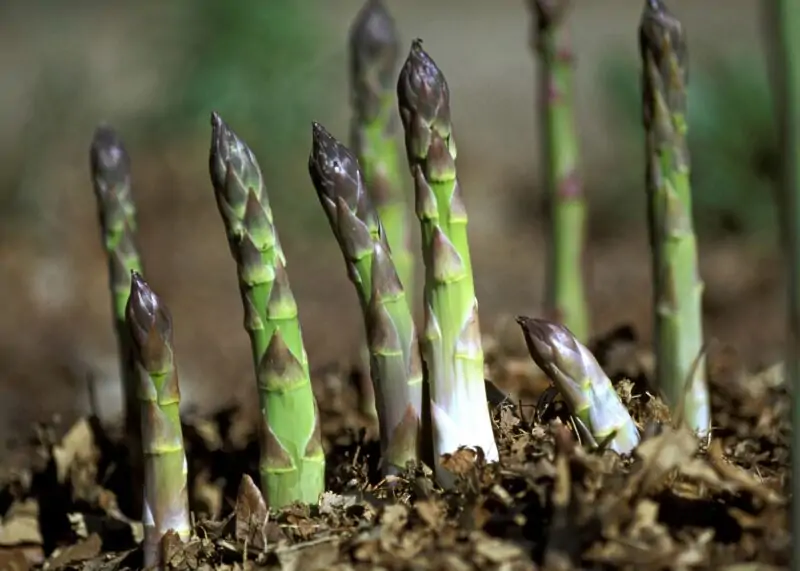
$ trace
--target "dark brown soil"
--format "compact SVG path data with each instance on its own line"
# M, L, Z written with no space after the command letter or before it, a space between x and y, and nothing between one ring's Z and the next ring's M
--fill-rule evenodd
M593 348L647 437L632 458L621 458L612 452L586 452L575 440L559 403L540 411L508 400L494 405L495 428L502 461L489 465L466 449L448 460L460 476L456 489L443 492L432 480L430 470L422 465L389 482L376 476L376 449L352 403L359 402L352 374L338 370L320 371L314 376L328 458L328 490L317 506L287 508L266 518L249 516L263 508L241 477L257 474L252 417L237 408L185 420L196 536L187 545L168 537L163 546L173 569L288 569L308 571L328 569L446 570L621 569L735 569L734 564L757 561L760 569L787 568L790 543L785 492L789 476L789 400L778 371L750 376L732 352L712 345L710 355L715 432L709 442L698 443L690 433L672 427L663 404L643 391L652 361L627 327L595 343ZM0 503L0 569L67 569L104 571L141 568L141 554L135 542L140 526L125 514L131 498L126 481L125 453L114 431L89 416L68 427L40 426L35 439L22 449L30 467L4 474ZM544 385L534 367L524 365L518 345L487 338L487 362L493 375L513 374L533 399Z

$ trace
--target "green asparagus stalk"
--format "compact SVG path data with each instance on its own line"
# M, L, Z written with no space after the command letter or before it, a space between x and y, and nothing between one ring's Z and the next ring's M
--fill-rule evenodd
M161 539L171 529L184 541L189 538L191 531L189 513L187 483L188 469L180 420L180 393L177 367L174 359L172 318L168 309L137 272L131 271L131 289L126 311L127 321L137 362L147 374L147 379L143 381L138 392L141 409L141 424L145 474L143 523L144 527L144 564L146 568L156 567L160 569Z
M212 138L210 158L210 174L232 254L236 262L241 295L245 312L244 325L250 338L263 422L260 468L262 485L269 506L276 509L295 502L316 503L324 488L325 457L322 447L317 405L311 386L308 361L302 338L297 306L290 288L285 259L275 228L262 174L255 155L215 112L212 116Z
M477 299L475 295L467 230L468 219L456 173L456 148L450 117L449 90L445 77L423 48L421 40L415 40L399 77L397 89L401 119L404 127L408 161L415 183L416 212L421 224L423 257L425 268L425 328L420 342L429 380L435 456L454 452L462 445L482 448L488 461L499 459L487 403ZM435 462L439 481L446 482L450 477L440 462Z
M578 165L579 149L573 107L573 72L574 58L569 44L565 19L571 0L529 0L535 21L534 45L539 57L539 95L540 147L542 154L543 187L547 192L550 207L548 261L546 288L546 312L556 320L565 324L582 342L589 336L589 322L582 267L585 230L586 208Z
M395 103L394 85L399 56L399 41L395 22L382 0L367 0L357 15L350 30L349 45L350 100L353 113L351 123L351 147L358 158L371 199L380 217L401 283L407 293L408 302L413 307L413 281L414 259L411 254L408 212L400 169L400 153ZM369 382L362 387L362 411L368 416L377 417L373 384ZM363 355L364 362L369 362L369 348Z
M628 454L638 445L640 438L639 431L608 378L590 351L578 341L566 326L545 320L519 316L516 321L522 329L527 346L533 359L549 378L561 395L574 418L580 435L590 446L595 447L600 443L607 442L609 448L621 454Z
M702 300L703 284L699 275L696 239L693 229L691 189L686 117L687 71L686 43L681 23L669 13L661 0L646 0L639 31L640 50L643 63L643 120L646 136L648 215L653 266L654 338L656 361L656 383L673 410L682 407L686 423L702 437L710 430L710 411L705 359L701 354L703 340L702 317Z
M769 20L769 33L774 37L771 43L775 97L782 153L782 180L779 206L781 211L782 236L788 271L788 323L786 357L787 382L793 387L792 422L793 427L792 446L792 455L794 459L800 458L800 382L800 56L800 0L766 0ZM796 459L792 464L792 525L794 530L800 530L800 473ZM793 541L791 569L800 569L800 542Z
M135 242L136 228L136 210L131 191L130 159L122 141L114 130L105 125L96 128L90 148L90 168L97 205L102 240L107 257L112 308L123 391L123 400L127 445L130 456L132 485L133 489L138 490L142 487L141 429L139 405L137 395L140 379L133 352L125 312L131 289L131 271L142 272L139 253ZM132 507L134 513L141 511L141 499L138 494L133 494L134 501Z
M350 31L350 70L352 118L351 129L351 144L363 172L364 180L381 221L402 286L407 293L408 303L412 304L414 260L410 248L409 214L402 181L394 86L399 56L399 41L395 23L382 0L367 0L357 16Z
M364 178L355 155L318 123L313 123L313 146L309 158L309 172L321 203L347 264L348 274L357 291L366 327L372 377L375 387L384 471L389 474L405 469L407 461L419 459L422 394L422 371L419 359L417 336L412 314L399 278L381 221L368 196Z

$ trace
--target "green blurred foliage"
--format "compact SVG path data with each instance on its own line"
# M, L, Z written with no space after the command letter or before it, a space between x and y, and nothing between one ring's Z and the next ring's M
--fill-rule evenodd
M26 120L16 135L5 135L10 142L0 155L0 214L3 220L2 231L54 235L60 215L54 201L52 175L75 164L89 143L93 126L107 120L122 134L135 165L145 156L155 157L172 148L185 149L210 138L210 112L216 109L258 154L273 203L290 226L321 215L314 191L300 192L288 187L307 157L311 124L329 105L324 88L330 82L325 65L338 75L345 71L345 38L332 38L315 2L310 0L179 0L115 5L92 0L82 0L63 13L38 3L17 6L16 22L30 26L29 69L34 77L26 94ZM106 18L114 32L92 35L92 31ZM198 161L185 169L186 176L196 175L206 158L200 155ZM58 197L67 192L89 192L87 188L59 189ZM64 148L76 149L72 156L65 155Z
M271 203L285 222L280 227L315 227L320 214L314 192L299 192L289 184L297 179L296 162L304 163L308 150L311 122L325 105L324 77L318 69L333 58L343 58L341 52L331 53L325 46L344 46L344 40L329 39L313 2L293 0L239 0L235 3L216 0L182 0L188 25L177 33L183 34L184 55L167 75L170 84L166 91L171 96L161 100L153 121L142 125L149 138L156 132L165 135L160 139L168 142L170 133L195 133L201 138L210 136L210 111L216 110L256 153L265 176ZM344 71L344 64L335 68L340 73Z
M778 182L779 150L770 86L765 65L749 56L706 61L689 70L688 119L695 223L698 235L713 238L733 234L742 234L758 238L772 239L776 234L776 212L774 200ZM613 57L601 69L603 87L615 124L621 131L622 148L627 164L644 165L643 135L641 117L640 65L629 58ZM616 199L643 191L643 167L620 170L614 181Z
M236 2L221 2L217 0L182 0L182 26L175 31L184 51L176 66L167 73L169 97L159 102L157 121L146 127L168 133L190 129L208 130L210 112L215 109L254 146L263 146L278 150L296 141L300 133L307 139L309 118L320 86L315 80L313 67L323 50L325 26L316 19L313 3L294 0L240 0Z

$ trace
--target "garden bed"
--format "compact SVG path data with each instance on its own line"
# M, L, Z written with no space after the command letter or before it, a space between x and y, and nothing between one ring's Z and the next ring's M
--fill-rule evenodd
M165 539L168 560L174 569L504 569L768 569L788 566L790 538L784 489L789 478L789 401L778 370L750 376L728 351L711 352L710 362L714 432L709 442L701 444L688 433L671 428L666 407L644 390L650 361L627 336L616 332L592 346L647 438L630 459L608 452L588 452L576 443L560 401L540 408L495 399L493 414L501 462L474 465L467 450L449 459L452 470L465 466L455 490L441 491L428 468L420 466L395 479L381 479L377 468L378 446L353 403L359 402L353 373L334 369L314 375L328 462L327 490L317 506L286 508L265 518L253 496L239 492L243 472L258 481L255 421L236 410L221 411L215 417L184 419L190 470L190 499L196 534L186 545ZM58 426L38 427L36 442L30 448L30 469L3 476L0 569L25 570L43 562L46 569L112 570L141 567L140 524L123 514L131 501L123 448L114 429L84 417L57 439ZM519 359L512 352L486 339L488 368L498 374ZM527 378L531 396L543 385L534 367Z

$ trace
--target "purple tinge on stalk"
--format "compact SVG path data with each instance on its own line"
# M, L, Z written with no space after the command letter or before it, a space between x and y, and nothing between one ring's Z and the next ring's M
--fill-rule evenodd
M326 209L334 206L337 200L343 200L345 208L339 210L341 216L343 210L355 213L355 220L351 220L346 227L348 231L336 233L344 235L353 231L353 225L357 220L368 219L365 227L368 232L377 232L379 223L376 215L371 205L357 160L352 152L339 142L319 123L312 122L312 152L309 159L311 165L309 172L315 187L321 190L324 194ZM369 243L369 236L360 236L358 241Z
M382 0L367 0L353 21L349 36L350 74L352 82L351 97L353 101L353 107L360 121L373 121L381 111L383 93L390 90L395 77L396 62L399 51L398 33L395 21Z
M99 185L98 192L103 195L112 188L118 188L128 189L130 185L130 159L118 134L109 125L101 125L95 131L90 151L91 172L103 175L99 178L95 176L95 183Z
M155 370L160 371L171 363L172 355L169 346L172 335L171 317L156 295L138 272L132 271L131 276L131 298L128 305L128 321L134 342L143 365L148 372ZM176 384L175 391L179 390Z
M271 214L261 171L255 156L252 151L223 120L218 113L212 112L211 118L212 130L212 146L209 158L209 171L218 207L222 216L230 240L241 233L245 216L265 216L271 220ZM236 250L235 244L231 242L232 253Z
M166 532L172 530L185 541L191 532L188 508L187 476L188 470L180 422L180 392L172 345L172 321L168 310L140 275L134 270L131 274L131 290L126 313L127 321L138 363L146 372L139 393L142 410L142 440L145 474L143 513L144 537L144 561L146 566L157 566L160 562L160 542Z
M519 316L516 320L522 329L527 346L534 361L550 379L562 396L571 412L583 425L595 445L613 436L609 443L609 448L621 454L629 453L638 445L640 438L639 431L602 368L589 350L579 342L565 326L550 321Z
M456 154L455 141L451 135L450 100L449 87L441 71L423 48L421 39L415 39L412 44L408 57L401 71L397 90L400 101L400 112L405 128L405 137L408 156L417 159L425 159L432 143L432 135L437 132L440 137L446 137L449 153L455 160ZM413 115L407 111L414 109Z
M212 182L215 187L223 187L229 170L236 172L247 171L251 169L257 169L257 162L250 149L234 132L224 121L217 112L212 112L211 116L212 132L212 148L209 158L209 165Z
M309 173L345 260L349 277L356 287L363 313L370 356L371 375L374 383L385 470L389 473L404 469L407 461L418 459L422 375L417 352L416 331L411 313L388 246L378 214L370 200L357 159L349 149L338 141L320 124L314 123L312 129L313 139L309 162Z
M124 308L130 289L130 269L140 269L141 264L137 248L134 242L136 221L134 204L131 189L130 158L121 139L114 129L107 125L101 125L95 130L90 149L90 164L95 195L97 199L100 223L105 247L109 256L111 289L114 296L114 310L116 319L121 319L120 307Z
M582 358L579 345L567 328L542 319L534 319L520 316L515 319L523 329L525 341L531 356L537 365L554 383L565 400L570 403L583 403L587 401L578 383L573 379L581 379L586 376L585 364Z
M651 53L655 63L662 71L663 77L670 78L672 71L676 71L681 75L685 74L687 56L686 49L686 43L683 39L684 33L682 22L670 12L662 0L647 0L643 12L639 30L640 51ZM683 69L681 70L672 70L674 57Z

